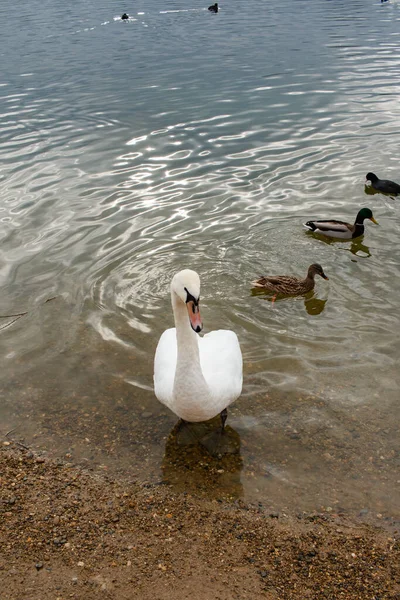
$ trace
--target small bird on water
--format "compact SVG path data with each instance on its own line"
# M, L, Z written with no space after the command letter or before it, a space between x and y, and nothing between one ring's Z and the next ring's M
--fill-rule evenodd
M216 3L208 7L208 10L211 12L217 13L218 11L218 3Z
M313 290L315 283L314 279L315 275L319 275L324 279L329 280L320 264L314 264L310 265L306 278L303 279L292 276L270 276L262 277L252 282L252 285L257 288L263 288L270 292L275 292L274 301L277 295L298 295L305 294Z
M346 222L333 219L327 220L319 220L307 221L304 225L307 229L314 233L322 234L328 237L338 239L354 239L364 234L364 219L370 219L373 223L378 224L373 215L372 211L368 208L362 208L357 215L354 224L351 224Z
M377 177L374 173L370 172L366 175L366 180L371 182L371 187L375 190L379 192L391 195L396 195L400 194L400 185L390 180L382 180Z
M126 20L129 19L129 15L127 13L123 13L121 17L122 20Z

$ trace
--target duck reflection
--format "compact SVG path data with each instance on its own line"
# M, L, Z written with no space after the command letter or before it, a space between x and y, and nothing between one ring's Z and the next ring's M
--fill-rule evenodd
M325 307L327 300L328 299L321 299L314 296L311 297L304 300L304 305L308 314L313 315L318 315L322 313Z
M359 257L366 258L371 257L371 255L369 247L362 243L363 238L359 238L357 239L352 241L350 248L346 249L349 251L354 255L355 255Z
M219 419L215 419L202 423L186 423L178 422L171 431L166 442L164 458L162 464L163 479L179 491L183 491L207 494L208 497L219 497L223 495L238 498L243 496L243 487L241 481L240 473L243 466L243 460L240 453L240 436L233 428L227 425L222 435L219 430Z
M348 251L357 256L360 257L366 258L371 256L370 249L363 242L365 236L361 236L356 238L348 241L351 241L350 247L343 247L339 249L343 250ZM344 240L329 238L321 235L315 234L314 237L328 245L348 243Z
M398 196L398 193L393 193L381 190L374 189L371 185L365 185L364 187L364 191L367 195L371 195L380 194L384 196L393 200L395 200L396 196Z
M316 296L314 291L312 291L303 296L305 308L308 314L313 315L318 315L322 313L324 309L328 299L321 299ZM250 291L252 296L262 296L264 300L268 301L274 305L280 301L287 301L294 298L299 298L299 296L279 296L273 295L270 291L258 288L254 288Z
M370 185L365 185L364 188L364 192L368 195L373 195L382 193L376 190Z

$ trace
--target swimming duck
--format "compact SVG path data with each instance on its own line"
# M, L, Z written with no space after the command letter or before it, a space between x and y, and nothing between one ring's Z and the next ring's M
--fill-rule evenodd
M217 13L218 11L218 3L216 3L208 7L208 10L212 12Z
M392 195L396 195L400 194L400 185L392 181L388 180L382 180L377 177L374 173L369 172L366 176L366 180L371 182L371 187L375 190L383 193Z
M177 273L173 278L171 284L171 300L175 323L175 328L167 329L161 336L156 349L154 364L154 385L156 397L184 421L195 422L207 421L220 413L223 432L227 413L226 408L241 395L242 383L242 355L238 339L235 333L229 330L219 330L210 332L201 338L198 334L203 329L199 311L200 291L200 277L195 271L186 269Z
M129 19L129 15L127 13L123 13L123 15L121 17L122 20L126 20Z
M314 264L310 265L306 278L302 279L292 276L273 276L261 277L251 283L255 287L264 288L269 291L284 295L298 295L307 293L313 289L315 285L315 275L319 275L324 279L328 280L329 279L325 274L320 264Z
M323 234L328 237L340 239L350 239L360 237L364 232L364 219L370 219L373 223L378 224L373 215L372 211L368 208L363 208L358 213L353 225L344 221L332 220L321 220L309 221L304 224L304 227L315 233Z

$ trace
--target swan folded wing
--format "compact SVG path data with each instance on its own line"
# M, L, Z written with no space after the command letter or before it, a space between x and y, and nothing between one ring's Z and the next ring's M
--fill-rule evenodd
M200 361L203 374L212 395L222 406L221 410L230 404L241 394L242 386L242 356L239 343L237 336L233 331L227 330L215 330L199 339Z
M177 350L176 329L172 328L163 332L158 343L155 355L154 364L154 386L155 394L159 401L168 406L170 406L173 396L173 391L177 358Z

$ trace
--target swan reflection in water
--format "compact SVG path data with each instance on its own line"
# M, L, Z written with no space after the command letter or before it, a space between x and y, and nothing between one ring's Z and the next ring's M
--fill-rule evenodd
M252 296L258 296L274 305L278 302L283 301L289 301L294 299L296 300L300 298L304 298L304 306L308 314L313 315L318 315L322 313L324 309L328 299L321 299L316 296L314 290L304 295L300 296L276 296L272 293L267 290L259 288L254 288L250 291Z
M210 421L197 423L184 423L178 422L171 431L166 442L164 458L162 464L163 480L178 490L199 494L205 494L209 497L216 498L223 496L238 498L243 497L243 487L241 481L241 472L243 465L243 460L240 453L240 436L233 428L227 425L224 431L224 453L211 455L201 441L212 435L219 424L219 418Z

